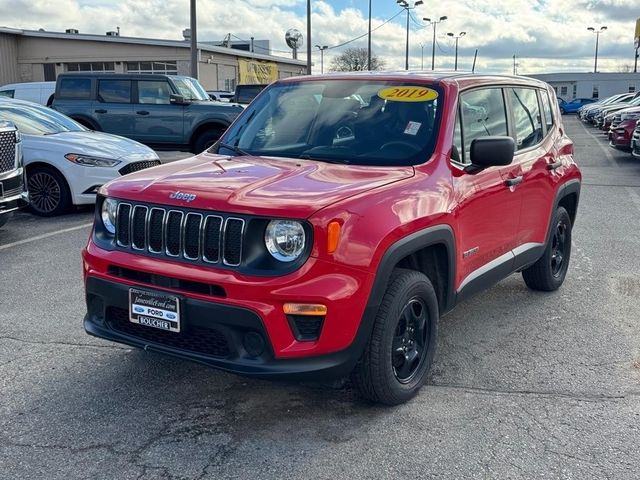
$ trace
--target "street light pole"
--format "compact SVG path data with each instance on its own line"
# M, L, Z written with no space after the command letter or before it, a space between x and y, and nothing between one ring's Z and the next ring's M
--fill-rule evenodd
M606 30L607 30L607 26L602 26L597 30L593 27L588 27L588 30L596 34L595 60L594 63L594 73L597 73L598 50L599 46L599 35Z
M191 35L190 42L191 76L196 79L198 79L198 60L197 37L197 25L196 4L196 0L190 0L190 29Z
M324 45L325 46L315 45L316 48L318 48L321 54L321 74L323 74L323 61L324 51L329 48L328 46Z
M422 0L418 0L414 2L411 8L406 0L396 0L400 7L406 10L407 15L406 26L406 41L405 64L405 69L409 71L409 30L410 10L415 9L419 5L421 5L425 2Z
M424 70L424 43L420 42L422 43L419 44L421 48L421 70Z
M466 32L462 31L464 32L460 32L457 36L454 33L450 32L446 34L449 36L455 38L455 65L454 70L457 71L458 59L458 42L460 38L466 35Z
M311 54L312 50L311 35L311 0L307 0L307 74L310 75L312 74L312 63Z
M369 0L369 5L368 28L368 51L367 70L371 71L371 58L372 54L371 47L371 43L372 37L371 39L372 27L372 0Z
M435 54L436 34L436 30L437 24L443 22L449 17L445 16L441 16L438 20L433 20L433 21L429 18L423 18L424 21L428 22L433 25L433 35L432 58L432 65L431 69L435 71Z

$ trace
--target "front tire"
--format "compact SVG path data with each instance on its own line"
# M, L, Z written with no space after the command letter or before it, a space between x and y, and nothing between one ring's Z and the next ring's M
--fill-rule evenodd
M556 291L563 283L568 269L571 251L571 237L572 228L570 216L564 207L558 207L553 218L551 237L547 243L544 253L540 259L530 267L522 271L523 278L527 286L533 290L546 291Z
M435 352L437 328L439 313L437 298L429 278L420 272L396 269L392 276L375 319L372 333L367 346L352 375L353 383L361 395L366 399L388 405L396 405L406 402L417 393L424 383Z
M30 200L30 207L33 212L39 216L48 217L60 215L65 213L71 208L71 195L65 179L58 171L52 168L44 166L38 166L27 171L27 181Z
M224 128L211 127L211 128L199 134L194 143L193 148L193 154L199 154L211 147L222 135L224 132Z

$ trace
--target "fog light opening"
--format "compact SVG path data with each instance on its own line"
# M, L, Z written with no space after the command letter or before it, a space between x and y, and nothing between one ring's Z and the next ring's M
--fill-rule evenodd
M258 357L263 354L265 347L265 343L264 339L262 335L256 332L248 332L244 334L243 341L243 345L248 355L253 358Z

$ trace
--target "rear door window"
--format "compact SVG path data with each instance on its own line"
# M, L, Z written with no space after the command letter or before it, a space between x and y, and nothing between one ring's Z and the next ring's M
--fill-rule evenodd
M100 102L111 103L130 103L131 99L131 81L127 80L100 80L98 87L98 99Z
M87 78L65 78L60 80L60 87L58 95L58 98L77 99L91 99L91 79Z
M540 93L544 115L547 133L551 130L554 124L553 114L551 108L548 92L545 90L541 90Z
M138 81L138 100L140 104L170 104L170 97L173 92L170 87L169 83L166 81L142 81Z
M513 113L516 139L516 150L520 150L532 147L540 143L543 137L542 119L540 113L536 90L532 88L514 88L509 90L509 96Z
M461 93L461 107L462 121L463 163L469 163L471 144L475 139L485 136L508 136L506 110L502 88L486 88L484 89L477 89L467 92Z

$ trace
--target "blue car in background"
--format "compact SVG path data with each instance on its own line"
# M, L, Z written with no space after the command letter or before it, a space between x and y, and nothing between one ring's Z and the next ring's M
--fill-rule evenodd
M559 102L560 111L563 115L567 113L576 113L578 109L585 105L592 103L596 101L596 99L580 98L576 98L569 102L565 101Z

